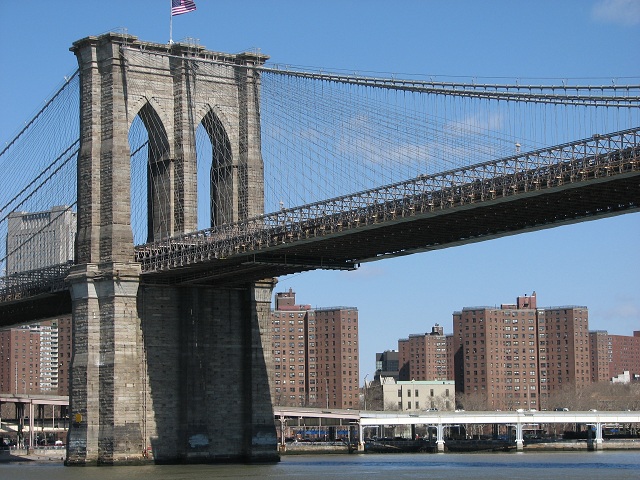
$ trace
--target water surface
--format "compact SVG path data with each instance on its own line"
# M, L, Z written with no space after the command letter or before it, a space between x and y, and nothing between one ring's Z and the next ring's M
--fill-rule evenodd
M280 463L268 465L199 465L116 467L65 467L59 463L25 462L0 464L0 478L16 480L178 480L269 478L274 479L356 479L360 480L425 478L432 479L452 479L469 478L474 480L495 479L522 479L549 480L572 479L640 479L640 453L636 451L615 452L604 451L600 452L559 452L448 454L339 454L284 456Z

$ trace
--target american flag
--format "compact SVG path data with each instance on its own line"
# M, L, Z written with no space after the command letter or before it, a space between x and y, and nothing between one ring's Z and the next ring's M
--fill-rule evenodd
M171 14L172 16L184 14L192 11L196 10L196 6L193 0L172 0Z

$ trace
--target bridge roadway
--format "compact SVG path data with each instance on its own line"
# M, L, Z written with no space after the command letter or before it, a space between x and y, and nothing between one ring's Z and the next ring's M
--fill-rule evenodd
M638 211L640 206L640 128L604 135L428 176L419 176L411 180L305 206L284 210L245 221L183 235L136 247L135 260L142 265L142 283L221 285L231 287L262 279L315 269L353 269L363 262L439 249L567 224ZM8 276L0 293L0 327L70 311L71 302L61 275L54 270L49 278L34 274L31 282L27 271L18 280Z
M538 424L568 424L573 423L595 425L594 449L599 449L603 441L602 430L603 425L640 423L640 411L532 411L528 410L518 411L438 411L417 413L413 414L401 412L350 410L337 410L314 408L274 407L275 419L281 423L288 418L304 418L337 419L348 423L358 423L360 447L365 448L362 443L364 438L363 429L370 426L421 425L435 427L437 431L437 451L444 451L444 427L463 424L489 425L494 424L511 425L515 427L517 449L522 451L524 444L523 433L527 425Z
M140 262L146 282L223 284L227 285L319 268L354 269L360 263L459 245L601 217L640 210L640 128L606 135L597 135L589 139L428 176L421 176L407 181L309 205L285 210L243 222L171 238L136 248L136 260Z

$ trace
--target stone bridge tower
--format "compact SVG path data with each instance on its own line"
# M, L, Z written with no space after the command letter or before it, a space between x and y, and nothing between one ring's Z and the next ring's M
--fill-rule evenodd
M261 335L268 326L273 279L232 289L219 285L155 285L141 277L140 265L135 263L131 222L131 174L128 132L135 117L139 115L149 134L147 181L148 242L197 229L197 200L195 128L202 123L212 141L211 194L211 225L231 222L263 213L263 168L260 150L259 117L259 75L250 67L263 64L266 56L251 54L227 55L184 44L165 45L141 42L132 36L111 33L79 40L72 47L80 65L81 144L78 162L78 230L76 244L76 264L68 278L72 292L74 331L67 465L157 462L273 461L277 459L275 432Z

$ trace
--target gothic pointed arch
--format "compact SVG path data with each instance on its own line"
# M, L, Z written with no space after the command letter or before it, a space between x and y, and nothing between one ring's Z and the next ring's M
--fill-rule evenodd
M146 242L152 242L173 235L173 193L174 187L172 166L169 140L165 126L157 112L150 102L146 101L139 110L137 115L145 126L148 136L146 148L147 154L145 173L146 187L146 198L144 202L146 209Z
M211 227L234 222L238 219L237 208L237 181L234 162L234 157L229 136L220 118L211 108L204 116L201 123L211 143L211 165L209 173L209 199Z

